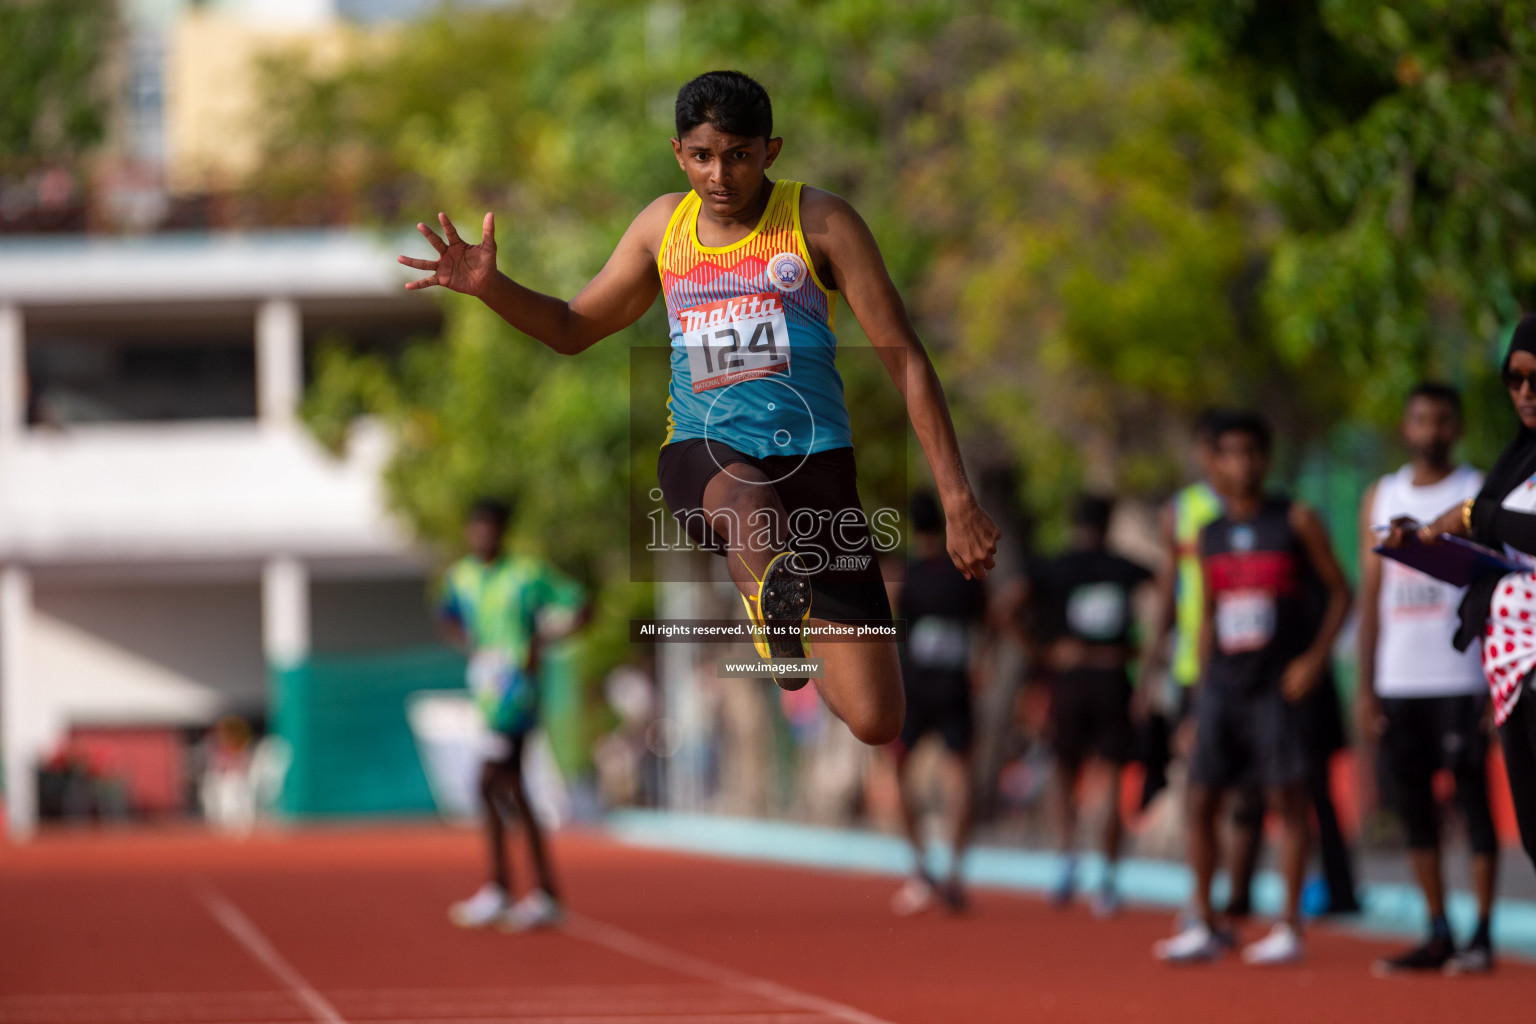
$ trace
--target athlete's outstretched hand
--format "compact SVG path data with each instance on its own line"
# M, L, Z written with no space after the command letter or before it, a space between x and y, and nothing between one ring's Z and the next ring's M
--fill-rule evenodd
M439 212L438 217L443 229L446 241L423 223L418 223L417 228L438 253L438 260L420 260L402 255L397 258L399 263L417 269L431 272L430 276L407 283L405 287L409 290L440 286L469 295L479 295L496 273L496 250L493 213L487 212L484 217L481 243L471 246L462 240L446 214Z
M988 514L971 497L953 509L946 508L946 547L955 565L967 579L984 579L995 564L995 555L1000 531Z

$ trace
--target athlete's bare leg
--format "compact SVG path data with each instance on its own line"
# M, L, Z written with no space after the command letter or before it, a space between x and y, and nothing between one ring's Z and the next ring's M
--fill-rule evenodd
M812 640L812 656L823 660L825 676L814 681L829 710L846 724L857 738L868 745L882 745L897 739L905 717L905 699L896 644L888 642L835 642ZM812 628L829 626L829 621L815 618L808 620Z
M521 769L512 769L507 772L507 793L511 800L515 814L525 833L529 845L530 855L537 886L553 898L558 899L558 894L541 827L533 811L525 789Z
M1105 861L1106 871L1113 871L1117 865L1123 841L1124 826L1120 808L1120 785L1123 772L1123 765L1113 761L1103 761L1103 765L1108 775L1108 790L1101 850Z
M1059 760L1052 782L1056 792L1054 804L1058 850L1063 855L1070 855L1075 848L1077 828L1077 791L1084 766L1080 763L1071 764Z
M1252 887L1262 846L1266 803L1263 789L1245 789L1236 796L1236 807L1231 815L1227 831L1229 880L1228 915L1234 917L1247 917L1251 912Z
M909 777L910 751L898 744L890 748L897 786L903 826L914 855L915 873L924 875L926 860L915 802L908 788Z
M947 884L953 891L957 891L961 881L963 860L968 845L973 823L973 807L970 759L968 755L946 751L940 767L950 819L949 837L952 858Z
M1211 902L1211 885L1214 877L1217 858L1217 816L1221 801L1219 791L1207 786L1190 785L1187 798L1190 823L1189 850L1191 868L1195 876L1194 910L1198 919L1209 924L1215 923Z
M1308 850L1308 837L1307 798L1302 785L1279 787L1270 792L1271 806L1277 811L1283 822L1281 846L1281 867L1287 888L1284 920L1295 928L1300 927L1300 903Z
M1445 912L1444 888L1440 848L1436 847L1410 850L1409 856L1418 884L1425 899L1427 912L1432 920L1441 917Z
M896 645L889 642L834 642L813 640L813 656L824 660L825 677L817 680L817 687L830 710L849 727L855 736L868 745L882 745L897 738L906 712ZM703 507L712 528L725 542L728 571L741 593L756 596L759 578L787 542L787 514L767 476L749 464L735 462L713 476L704 490ZM824 628L830 623L814 616L814 601L809 625Z
M712 529L725 542L728 571L742 593L752 596L757 595L757 583L773 558L786 547L788 532L787 513L768 477L754 466L744 463L731 463L713 476L705 487L702 504Z
M506 829L499 801L503 790L503 767L496 762L485 762L482 767L479 786L487 845L490 879L505 892L511 893L510 867L505 844Z
M1487 920L1492 912L1497 882L1497 857L1493 855L1474 855L1471 859L1471 872L1473 880L1474 893L1477 903L1480 919Z

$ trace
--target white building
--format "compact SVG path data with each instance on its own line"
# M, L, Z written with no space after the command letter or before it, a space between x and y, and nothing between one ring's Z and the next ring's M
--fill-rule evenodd
M432 639L424 594L427 562L385 513L377 473L386 455L384 437L364 432L339 460L322 451L296 420L307 360L320 337L335 332L362 344L388 347L436 331L440 320L432 302L403 290L392 251L362 232L125 238L0 239L0 734L10 835L25 836L36 824L36 766L71 728L84 725L161 726L204 724L226 711L259 716L265 711L268 671L321 651L365 651L409 647Z

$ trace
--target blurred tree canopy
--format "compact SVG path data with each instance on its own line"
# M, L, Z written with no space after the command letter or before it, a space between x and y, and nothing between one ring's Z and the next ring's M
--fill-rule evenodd
M1444 377L1471 389L1472 449L1485 460L1507 439L1511 419L1494 374L1506 331L1536 300L1536 4L1524 2L1386 4L1364 0L1314 0L1283 4L1258 0L1144 0L1145 11L1184 32L1196 68L1246 100L1253 113L1251 131L1268 155L1263 193L1284 223L1264 280L1263 306L1279 356L1292 366L1319 357L1333 370L1317 382L1340 412L1381 426L1395 420L1402 394L1422 375Z
M98 144L104 135L108 107L98 81L114 22L111 0L8 0L0 6L0 176L19 177L45 166L67 164Z
M1384 429L1395 421L1400 395L1422 374L1445 375L1491 401L1472 403L1480 458L1501 442L1509 420L1492 375L1500 332L1534 301L1532 3L1382 5L1355 0L1033 0L956 5L928 0L763 0L755 4L574 0L544 9L452 10L367 41L340 68L318 71L297 54L267 67L265 192L357 195L393 235L445 209L470 238L484 209L497 211L502 268L531 287L569 296L599 268L629 220L657 194L687 187L668 147L676 87L704 69L739 67L768 86L786 148L774 171L845 194L868 219L944 379L973 464L1021 466L1025 501L1048 509L1081 483L1156 495L1179 480L1189 416L1206 404L1257 404L1297 446L1322 439L1343 416ZM624 579L630 346L666 344L660 303L632 329L571 360L519 336L473 300L445 295L446 331L394 363L333 350L323 357L307 411L321 437L340 445L351 416L369 410L396 424L401 444L387 481L394 501L428 537L451 539L468 498L489 491L516 499L519 528L592 580ZM888 385L849 369L851 401ZM861 343L851 317L842 318L845 344Z

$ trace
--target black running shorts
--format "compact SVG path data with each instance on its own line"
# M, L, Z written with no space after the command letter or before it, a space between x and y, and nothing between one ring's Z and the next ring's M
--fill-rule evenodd
M947 749L956 754L965 755L971 750L974 734L974 716L969 675L965 672L915 668L903 661L903 675L906 703L905 717L899 740L902 752L910 752L927 733L938 732Z
M1489 804L1487 775L1488 737L1483 727L1489 697L1485 693L1448 696L1381 698L1381 707L1388 726L1381 740L1381 756L1390 775L1392 801L1405 826L1410 850L1438 849L1440 841L1440 806L1434 790L1434 774L1443 769L1453 773L1456 796L1473 853L1486 856L1496 852L1497 842Z
M858 498L853 448L845 447L807 455L751 457L715 440L685 439L663 446L658 461L658 476L664 499L693 542L724 556L724 542L709 525L702 509L704 490L714 476L740 463L757 468L769 480L789 518L790 547L806 557L813 589L810 617L833 622L890 621L892 613L868 521Z
M1274 788L1303 783L1307 777L1308 757L1300 709L1285 700L1276 685L1246 693L1206 682L1197 694L1195 711L1196 743L1190 769L1191 783L1217 789L1250 785Z
M1054 679L1052 689L1052 717L1055 750L1060 761L1067 766L1080 766L1090 755L1115 764L1126 764L1133 754L1135 737L1129 711L1133 688L1124 669L1083 669L1064 671Z

